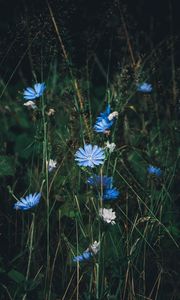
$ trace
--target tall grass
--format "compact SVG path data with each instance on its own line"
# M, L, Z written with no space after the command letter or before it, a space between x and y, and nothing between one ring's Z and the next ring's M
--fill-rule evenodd
M161 53L165 43L142 59L136 59L130 41L125 21L122 15L129 53L123 53L129 62L122 65L121 69L110 81L107 73L105 86L101 86L100 92L93 82L89 65L80 71L73 68L63 42L61 31L57 26L51 7L49 6L50 15L64 59L64 64L60 66L56 59L50 63L49 73L44 74L43 67L39 73L32 72L39 82L45 81L48 87L41 99L37 100L37 110L29 110L24 106L21 93L14 100L18 90L22 91L24 87L21 83L14 87L1 81L2 96L0 109L2 113L1 124L1 144L0 167L2 201L1 222L2 249L0 259L0 299L44 299L48 300L83 299L120 299L124 300L139 299L160 300L179 299L179 216L177 199L178 187L178 121L175 106L178 92L175 88L179 79L174 64L172 48L168 44L166 57L163 63ZM85 143L90 143L103 147L108 140L117 144L115 149L111 154L107 149L105 163L94 171L77 166L74 157L75 151ZM102 199L102 185L100 191L95 191L87 185L87 178L93 174L113 176L113 182L120 192L120 197L116 200L105 203ZM118 111L119 116L111 130L110 135L97 133L92 129L97 117L106 107L109 103L113 111ZM31 211L14 211L12 207L15 201L25 195L40 191L42 195L40 204ZM72 258L83 253L95 241L100 241L100 251L89 260L75 263ZM101 207L112 208L116 213L116 224L107 224L98 216ZM151 94L137 93L137 84L145 81L150 82L154 88ZM150 164L161 168L162 173L161 177L149 175L147 169ZM47 171L49 159L57 159L57 167L51 172ZM49 109L55 109L55 115L48 115Z

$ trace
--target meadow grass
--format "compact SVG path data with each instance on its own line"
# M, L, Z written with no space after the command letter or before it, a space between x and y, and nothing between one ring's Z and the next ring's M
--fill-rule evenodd
M113 299L132 300L145 299L160 300L179 299L179 228L177 195L178 187L178 120L176 110L177 105L176 72L171 52L160 68L161 55L155 50L143 58L136 61L127 35L127 42L130 55L129 64L124 64L119 72L110 81L107 73L107 80L100 92L91 79L88 65L80 72L72 67L52 11L49 7L51 17L64 59L64 67L55 59L51 62L48 73L44 75L42 67L40 73L32 72L32 82L45 82L47 86L42 96L36 100L37 109L29 109L23 105L24 101L21 93L25 87L22 83L12 86L7 82L1 81L2 100L0 108L2 112L1 125L1 145L0 168L2 201L1 222L2 250L0 260L0 299L44 299L48 300L95 299ZM117 144L112 154L106 147L106 158L103 165L94 169L78 166L74 158L76 151L85 144L90 144L105 148L107 141ZM113 184L120 192L120 196L114 200L103 202L103 186L101 181L100 188L93 188L87 184L87 179L94 174L113 177ZM96 119L106 108L109 103L113 112L117 111L119 115L109 132L97 133L93 129ZM23 196L40 191L42 195L39 205L29 211L13 210L13 204ZM116 215L115 224L104 222L98 212L102 207L112 208ZM87 248L90 252L94 241L100 242L100 249L97 253L91 252L92 259L73 262L73 258L82 255ZM143 82L152 83L152 93L142 93L137 91L137 85ZM161 176L149 174L147 169L150 164L161 169ZM56 167L49 173L48 163L50 159L58 161ZM169 69L169 59L173 63Z

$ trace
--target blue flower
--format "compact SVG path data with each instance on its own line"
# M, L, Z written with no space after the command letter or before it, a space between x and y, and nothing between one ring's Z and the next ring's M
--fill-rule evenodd
M158 177L161 176L162 172L160 168L155 167L151 165L149 165L149 167L147 169L148 173L151 174L158 176Z
M91 245L84 251L82 255L74 257L73 260L75 262L80 262L88 260L90 260L92 256L96 255L99 252L100 248L100 242L95 241L92 245Z
M87 179L87 183L93 186L99 187L99 189L102 185L103 191L103 197L102 195L103 200L112 200L118 198L118 197L120 194L120 192L116 189L118 188L113 187L112 184L113 179L112 177L104 176L93 175Z
M117 113L116 111L111 113L110 105L108 105L105 111L105 112L102 113L101 112L99 117L97 117L96 122L93 128L94 128L95 131L99 133L107 133L112 125L113 125L115 117L119 116L118 115L118 111Z
M138 84L137 89L137 91L144 93L150 93L152 90L152 85L145 82L144 83Z
M81 166L86 167L90 167L92 168L98 165L103 164L105 158L105 154L103 149L97 146L98 145L93 146L90 144L85 144L84 146L84 150L83 148L79 148L75 154L75 160L76 160L78 165Z
M105 111L106 112L100 113L100 115L101 116L97 117L97 121L100 121L105 120L109 121L108 118L108 117L111 112L111 110L110 105L107 105L107 107Z
M86 261L90 260L93 255L92 252L88 251L84 251L82 254L82 255L77 256L73 258L73 262L79 262Z
M24 99L27 100L32 100L41 96L42 96L43 93L46 87L45 83L37 83L35 84L34 85L34 89L30 87L28 87L24 90L23 95Z
M120 192L115 188L107 188L109 189L105 189L103 192L103 197L102 197L104 201L108 200L112 200L117 199L120 194Z
M104 176L103 176L94 175L92 176L87 179L87 183L90 185L95 186L100 186L102 185L103 187L107 187L106 188L111 186L112 182L112 177Z
M18 209L22 210L26 210L30 209L38 204L40 200L41 194L42 193L33 193L35 194L30 194L24 198L20 198L20 202L19 200L18 202L14 204L14 208L18 210Z
M113 124L114 123L113 119L112 121L110 121L107 119L103 119L99 121L97 120L93 128L94 128L95 131L99 133L104 133L108 131Z

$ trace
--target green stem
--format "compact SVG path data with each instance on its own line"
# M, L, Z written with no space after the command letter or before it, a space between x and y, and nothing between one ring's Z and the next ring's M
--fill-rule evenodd
M42 109L43 129L43 174L45 175L46 191L46 235L47 242L46 243L46 255L47 259L46 278L46 285L45 292L48 296L48 286L49 277L50 271L49 273L50 265L50 232L49 213L50 208L49 203L49 191L48 164L48 148L47 127L47 123L45 113L45 108L44 97L42 97ZM50 295L48 297L47 295L47 298L48 300ZM47 290L47 294L46 292Z
M29 253L28 264L26 274L26 282L28 281L30 270L31 262L32 258L33 244L34 231L35 223L35 215L36 214L32 213L32 220L30 230L30 236L29 249ZM25 293L22 299L23 300L25 300L26 299L27 293ZM28 238L29 240L29 237Z

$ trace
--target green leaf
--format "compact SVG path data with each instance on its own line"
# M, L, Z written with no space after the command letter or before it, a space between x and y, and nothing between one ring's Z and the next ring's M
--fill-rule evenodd
M43 275L41 274L39 274L37 278L36 276L36 279L33 280L31 279L27 281L25 287L26 285L26 291L31 291L37 288L37 286L39 286L43 278Z
M76 218L78 217L78 213L77 211L72 209L72 205L71 203L68 203L64 204L61 208L61 216L66 216L72 218Z
M25 281L26 280L23 274L19 272L14 269L13 269L9 272L8 273L9 278L11 278L14 282L19 283L21 283Z

